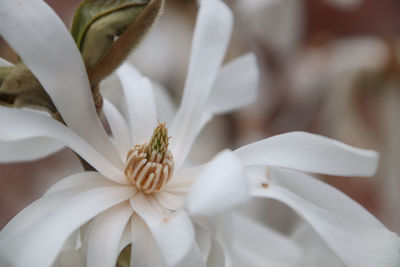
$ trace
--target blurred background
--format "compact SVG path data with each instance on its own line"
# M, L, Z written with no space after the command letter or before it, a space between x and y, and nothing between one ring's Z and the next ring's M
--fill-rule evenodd
M358 147L374 149L382 153L379 171L374 178L354 178L321 177L325 181L340 189L375 215L390 229L400 234L400 215L398 207L400 203L400 143L397 139L400 135L400 48L398 38L400 31L400 1L396 0L225 0L234 12L235 20L234 33L225 61L252 50L257 56L261 74L259 98L253 105L234 113L218 117L205 128L197 142L199 153L191 155L194 161L203 162L225 147L235 148L243 144L284 132L300 130L324 135ZM166 0L165 12L140 46L128 59L147 76L165 87L175 103L179 103L187 70L191 41L197 11L196 0ZM34 162L0 164L0 229L4 226L17 212L37 198L54 182L81 169L79 161L71 151L65 149L55 154ZM69 29L78 0L47 0L48 4L53 8ZM288 216L295 216L289 211L284 211L278 216L268 217L262 211L256 214L257 219L268 222L283 231L289 231ZM0 39L0 57L16 63L17 57L6 43Z

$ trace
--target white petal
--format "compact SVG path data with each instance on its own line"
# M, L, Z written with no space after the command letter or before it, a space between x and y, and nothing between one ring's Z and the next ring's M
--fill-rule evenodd
M127 224L121 238L120 243L119 249L118 251L120 254L122 250L127 246L132 243L131 230L132 223L131 221L134 215L134 212L133 215L130 220Z
M284 134L277 135L239 148L233 152L243 161L246 166L257 165L263 165L283 167L309 172L333 175L350 176L371 176L376 172L378 164L379 155L374 151L355 148L340 142L318 135L302 132L292 132Z
M230 151L224 151L217 155L205 168L196 181L186 199L185 206L188 211L191 215L206 216L212 216L227 210L231 209L236 206L246 202L250 199L250 193L246 178L245 179L244 167L240 160Z
M120 154L122 160L125 162L127 153L132 147L130 132L127 124L125 120L117 109L112 103L105 99L104 98L103 107L103 111L107 119L109 125L111 129L112 134L114 138L113 139Z
M155 197L161 206L166 209L174 211L179 209L182 208L185 198L185 196L183 195L173 193L162 191L161 191L154 194Z
M132 227L131 231L132 235L131 261L131 267L161 267L165 266L162 259L159 248L154 239L147 225L139 215L135 215L132 221Z
M212 113L218 114L219 113L224 113L242 107L251 103L256 100L258 91L259 73L256 56L252 53L248 53L235 59L223 66L218 74L214 87L209 97L209 100L207 104L207 110Z
M171 181L168 182L164 188L164 191L171 193L184 193L184 194L190 191L191 188L202 170L206 165L200 165L202 166L198 166L181 170L178 170L174 171Z
M2 58L0 58L0 67L10 67L14 66L13 64Z
M201 2L192 44L192 49L188 73L181 105L175 117L171 127L171 150L174 156L176 168L179 168L185 159L188 152L196 136L200 130L201 117L208 98L216 78L219 69L225 54L231 33L233 20L231 11L222 1L214 0L205 0Z
M190 219L184 211L177 211L167 215L162 214L154 209L150 204L144 194L138 193L130 201L133 208L146 223L152 233L155 240L159 247L162 256L167 266L174 266L184 259L189 252L190 252L195 241L194 233L194 229Z
M267 189L261 186L253 188L253 195L259 197L273 198L287 204L304 218L324 240L327 244L347 266L356 267L361 266L370 267L377 266L394 267L400 265L400 240L398 236L388 230L363 208L331 186L322 183L304 174L298 174L294 172L285 170L271 170L270 175L270 185Z
M128 63L124 63L117 71L120 80L124 91L128 107L132 139L133 143L136 144L148 141L151 137L154 129L157 126L156 109L153 90L151 83L148 79L144 77Z
M258 267L267 266L300 266L302 258L302 252L295 242L277 232L270 229L265 225L262 225L242 215L234 213L231 219L233 225L232 230L233 250L231 253L234 262L238 262L233 266L241 266L240 264L247 261L248 266Z
M111 181L103 176L97 172L92 171L88 172L79 173L71 175L61 180L53 185L46 191L45 195L49 195L57 192L62 190L69 189L75 187L84 187L91 186L95 187L106 186L119 186L120 184Z
M0 141L16 141L36 137L47 137L59 140L71 148L101 173L109 179L122 183L127 183L123 173L118 169L117 169L107 160L95 150L85 141L68 128L56 121L43 114L36 112L20 109L9 108L0 106L0 121L2 122L0 126Z
M42 137L38 137L34 138L30 138L11 142L6 142L0 141L0 162L5 163L25 161L30 161L40 159L48 156L61 150L65 145L53 139Z
M134 192L130 187L125 186L123 187L109 187L93 189L82 193L62 203L54 210L26 229L0 240L0 254L11 262L17 267L31 266L34 267L43 267L50 266L60 251L64 242L73 231L98 214L114 205L122 202L131 197Z
M128 202L124 202L107 210L98 216L93 221L93 226L90 231L88 239L87 256L87 267L115 267L119 253L120 242L125 228L129 220L133 213L132 209Z
M85 67L80 53L73 39L63 23L46 3L40 0L10 0L0 2L0 34L13 48L21 57L24 62L41 83L49 95L68 126L89 143L105 157L116 166L119 167L123 164L117 156L117 152L109 140L97 116Z
M344 267L344 264L338 259L324 242L318 234L307 224L303 224L295 230L295 232L293 235L293 239L302 247L304 252L304 256L303 265L309 267L318 267L322 266L327 267Z
M4 227L0 233L1 240L6 238L6 237L22 231L28 227L32 225L38 221L46 215L51 212L59 205L65 201L82 192L86 191L92 187L97 187L93 184L91 185L87 185L77 186L66 188L61 188L57 194L48 194L34 202L20 212ZM81 179L85 180L89 176L93 176L92 174L88 175L85 173L78 173L65 178L66 180L75 179Z
M161 85L155 82L151 82L154 90L154 96L157 109L157 117L160 121L165 122L167 122L167 126L171 123L176 112L176 106L171 97L169 94L168 90Z

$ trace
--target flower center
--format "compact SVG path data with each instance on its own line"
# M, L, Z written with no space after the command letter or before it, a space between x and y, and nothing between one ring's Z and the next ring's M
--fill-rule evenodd
M171 178L174 166L173 156L168 148L168 133L164 123L160 123L155 129L150 142L139 145L135 145L134 149L130 150L128 153L124 172L128 180L140 190L148 194L159 191L164 187Z

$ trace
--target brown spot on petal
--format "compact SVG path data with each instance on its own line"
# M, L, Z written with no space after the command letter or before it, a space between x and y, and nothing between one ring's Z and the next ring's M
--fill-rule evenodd
M264 183L262 183L261 186L265 189L266 189L270 186L268 184Z

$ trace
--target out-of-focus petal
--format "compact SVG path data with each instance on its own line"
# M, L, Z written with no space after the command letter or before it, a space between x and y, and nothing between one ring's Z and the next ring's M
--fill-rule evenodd
M151 137L154 129L157 125L157 119L156 115L157 113L152 85L148 78L143 77L141 74L128 63L124 63L117 71L120 80L125 94L129 116L131 130L132 140L134 144L142 143L148 141Z
M363 266L370 267L377 266L394 267L400 265L400 239L395 233L391 232L386 228L363 208L355 202L336 189L304 174L300 174L292 171L277 169L272 169L270 172L269 186L267 187L261 185L253 187L253 195L257 197L263 197L275 199L288 205L306 220L345 264L352 267Z
M106 117L112 133L113 139L120 154L122 160L125 162L128 151L133 147L132 145L130 133L128 126L125 120L115 106L110 102L106 99L104 99L103 106L103 110Z
M293 239L296 243L300 245L304 253L303 261L303 265L309 267L318 267L322 266L327 267L344 267L344 264L334 255L332 251L325 243L317 233L307 224L303 224L298 227L293 234Z
M214 0L205 0L200 2L200 8L197 19L192 45L192 49L189 68L183 96L180 107L174 119L170 129L171 137L171 150L174 156L176 168L179 168L184 161L196 136L200 130L201 123L201 119L205 105L215 81L221 64L224 57L231 34L233 21L231 11L222 1Z
M97 115L85 66L80 53L71 35L61 20L45 2L40 0L10 0L0 2L0 34L13 48L21 57L23 61L39 81L51 98L67 125L96 149L104 157L116 167L122 167L122 162L117 155L117 151L112 145Z
M8 235L0 240L0 254L12 263L16 267L23 267L27 266L38 267L50 266L52 264L59 253L65 240L79 227L103 211L130 198L134 193L131 187L123 186L118 187L106 187L93 189L79 194L63 202L54 210L24 230Z
M274 136L242 147L233 152L243 161L246 166L259 165L277 166L309 172L333 175L350 176L371 176L376 172L378 164L379 154L374 151L361 149L350 146L332 139L317 135L303 132L292 132Z
M199 216L212 216L233 208L238 205L244 203L250 199L250 191L245 176L243 163L230 151L224 151L219 154L211 161L207 165L198 177L186 199L185 206L189 213L189 214Z
M259 73L256 57L253 53L248 53L233 60L222 67L218 75L208 101L206 110L215 114L227 112L231 111L249 104L256 100L258 91Z
M0 126L0 141L18 141L22 139L26 139L38 137L47 137L59 140L71 148L101 173L109 179L122 183L127 183L123 173L118 169L116 168L89 144L74 132L57 121L43 114L27 110L10 108L0 106L0 121L2 122Z
M115 267L119 253L120 242L125 228L133 212L132 208L127 201L117 205L107 210L98 216L92 221L93 225L90 230L88 240L87 255L87 259L86 263L87 267Z
M167 266L174 266L183 260L190 251L195 242L194 229L190 219L186 213L182 211L177 211L167 215L162 214L151 205L145 195L141 193L137 193L130 201L133 208L146 223L159 247L163 259Z
M257 267L268 266L274 266L291 267L300 266L302 258L302 253L300 247L294 242L288 238L242 215L234 213L231 218L232 228L232 251L230 254L232 258L233 266L251 266Z

